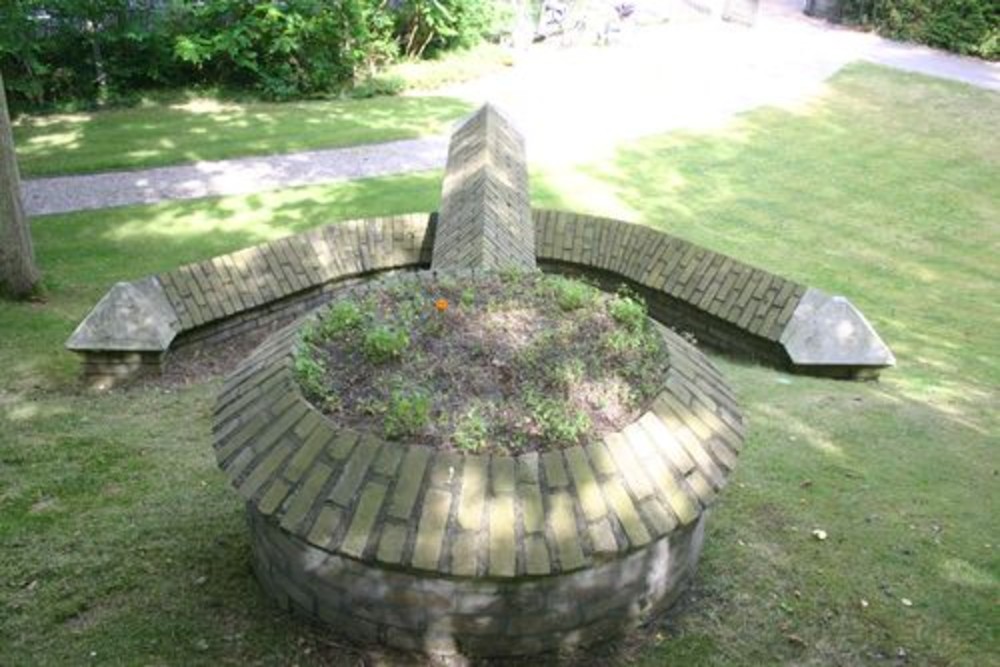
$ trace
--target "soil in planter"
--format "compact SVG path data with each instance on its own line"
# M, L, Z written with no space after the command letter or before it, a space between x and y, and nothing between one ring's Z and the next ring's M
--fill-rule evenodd
M661 388L670 362L667 349L638 296L622 292L611 295L581 281L535 273L510 273L471 279L441 277L429 282L405 277L377 285L364 294L341 297L324 310L317 321L303 329L295 360L296 376L310 400L340 425L374 433L389 439L473 452L516 453L582 444L621 428L638 417Z

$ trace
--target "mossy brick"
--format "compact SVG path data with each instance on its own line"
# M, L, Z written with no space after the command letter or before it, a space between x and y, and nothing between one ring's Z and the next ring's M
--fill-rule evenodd
M428 476L428 483L433 486L440 487L450 487L461 474L462 464L462 460L461 456L453 452L438 452L434 456L430 466L430 472Z
M344 507L349 506L353 501L364 480L381 444L380 442L369 437L362 437L351 456L342 469L336 483L330 493L329 498L335 503Z
M595 477L582 447L576 446L565 449L565 457L583 513L588 521L593 521L606 516L606 509Z
M515 463L514 459L508 456L499 455L491 456L490 464L491 472L491 485L492 493L497 495L514 493L515 487Z
M708 507L714 500L716 496L716 492L710 480L699 470L696 470L686 477L686 481L689 487L703 507Z
M656 533L664 535L674 530L677 525L677 521L671 512L665 507L661 501L653 496L642 503L639 508L640 513L645 520L647 524L651 526Z
M457 576L475 576L478 571L478 534L470 531L462 531L453 536L451 542L451 548L450 573Z
M263 515L270 515L275 512L287 495L292 486L284 480L279 478L273 480L261 497L257 504L257 508Z
M245 445L266 426L269 420L265 414L259 413L241 424L230 433L226 440L216 442L216 456L225 469L229 472L228 460L238 451L242 451Z
M622 476L637 499L641 500L653 493L653 488L635 456L625 436L620 433L612 433L605 437L605 442Z
M672 435L659 417L654 420L669 435L672 442L671 450L679 447L687 454L697 467L710 481L714 488L720 488L725 482L726 476L709 454L707 442L701 440L696 444L686 445ZM661 445L666 439L661 434L656 441ZM674 461L667 453L668 460ZM685 474L691 471L687 470Z
M337 433L335 437L330 441L327 447L327 451L330 456L335 459L340 460L346 459L360 440L361 434L355 431L344 429Z
M569 484L569 478L563 461L561 452L557 451L551 451L542 454L542 463L545 474L546 486L553 489L568 486Z
M524 540L525 550L525 570L528 575L548 575L551 571L551 561L546 540L542 535L527 535Z
M404 447L388 442L382 448L378 457L375 462L373 469L375 473L391 477L394 475L405 452Z
M537 452L531 452L517 456L517 476L518 482L533 484L537 484L539 480L539 456Z
M605 557L618 554L618 546L611 526L607 519L603 519L589 525L587 530L593 552L599 557Z
M381 562L394 565L403 563L403 556L409 530L407 525L403 524L389 523L383 525L376 553L376 558Z
M695 461L667 427L659 416L653 413L646 413L637 423L633 424L634 430L646 438L648 453L644 450L644 457L655 458L659 452L676 469L682 474L686 475L695 468Z
M489 557L488 572L490 576L512 577L515 573L516 563L515 528L515 506L513 496L505 495L491 498L489 502Z
M239 492L246 498L250 498L255 495L260 488L278 475L279 468L290 455L292 451L289 447L278 446L273 448L264 455L257 458L252 469L245 479L239 485Z
M307 540L313 544L323 548L330 544L335 533L344 519L345 513L341 510L332 506L324 505L320 510L307 533Z
M432 453L432 449L425 447L409 447L406 453L400 471L397 476L391 502L388 511L389 516L401 519L409 519L422 485L426 469Z
M270 421L268 426L252 440L252 446L256 449L263 449L269 447L288 432L306 412L308 408L302 403L293 399L285 407L277 406L272 414L275 418Z
M467 455L465 459L457 516L458 525L465 530L479 531L483 519L485 499L488 477L488 457Z
M332 433L327 428L319 428L313 431L289 462L284 471L284 477L289 481L295 483L308 470L332 437Z
M438 569L452 498L452 494L446 491L432 488L428 490L425 496L417 531L411 563L414 567L430 570Z
M281 520L281 526L286 530L295 531L313 506L326 483L333 473L333 469L328 465L321 463L317 463L311 469L301 484L297 487L288 503Z
M312 432L316 428L324 422L323 417L313 409L309 409L296 426L293 432L300 440L306 439Z
M580 537L577 529L573 498L569 493L559 492L549 495L549 512L548 516L550 529L559 563L563 571L570 571L582 567L585 563Z
M707 439L715 435L714 431L694 414L688 405L683 404L671 391L662 392L655 403L660 404L667 404L677 416L700 439Z
M682 525L687 525L696 519L700 513L700 507L696 496L685 489L686 483L674 472L664 468L653 473L656 478L656 483L662 497Z
M620 524L633 547L640 547L650 542L650 535L635 506L621 482L617 479L609 479L602 484L602 489L605 498Z
M596 473L600 475L611 475L617 473L617 468L606 446L603 442L596 441L585 445L584 448Z
M544 529L544 510L541 491L537 484L519 484L517 495L520 501L521 507L521 513L524 531L528 533L542 532Z
M339 548L341 552L359 559L364 553L387 491L387 486L376 482L368 482L363 489L346 534Z

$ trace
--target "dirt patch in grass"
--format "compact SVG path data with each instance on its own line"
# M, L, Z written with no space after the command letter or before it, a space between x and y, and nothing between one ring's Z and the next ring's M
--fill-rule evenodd
M623 293L612 296L578 280L532 273L503 273L470 281L440 277L432 283L403 277L334 301L315 323L304 330L296 358L296 371L304 390L317 406L342 425L443 449L515 452L562 447L584 442L620 428L639 416L662 386L669 363L666 345L647 317L644 305L637 297Z

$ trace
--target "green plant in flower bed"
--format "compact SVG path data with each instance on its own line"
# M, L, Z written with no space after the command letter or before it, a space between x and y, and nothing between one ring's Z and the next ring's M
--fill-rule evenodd
M366 292L363 302L354 294L337 300L302 332L304 360L295 367L306 395L340 423L400 439L470 452L542 449L574 445L617 429L636 418L660 387L668 364L667 350L659 334L649 325L644 304L635 295L607 295L587 283L559 276L506 271L472 280L460 280L452 276L394 278Z
M379 325L368 331L364 338L364 354L369 361L378 364L383 364L400 357L409 345L409 335L402 329L384 325Z
M390 439L398 439L403 437L417 435L430 423L431 397L422 389L396 389L390 395L389 400L385 408L384 421L384 435Z

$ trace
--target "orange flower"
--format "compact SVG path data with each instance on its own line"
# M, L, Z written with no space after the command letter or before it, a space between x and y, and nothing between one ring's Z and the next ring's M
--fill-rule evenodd
M438 312L442 312L446 311L449 305L447 299L443 298L438 298L434 303L435 308Z

